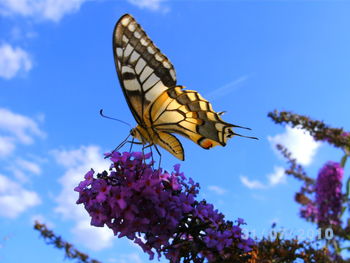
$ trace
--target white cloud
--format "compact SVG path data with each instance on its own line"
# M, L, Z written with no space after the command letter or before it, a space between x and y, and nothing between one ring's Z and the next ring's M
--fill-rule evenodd
M37 193L35 192L24 189L21 185L11 180L5 176L0 175L0 216L11 218L16 218L20 214L28 209L41 203L41 201Z
M44 18L50 19L54 21L58 21L66 14L77 12L80 8L80 6L87 0L68 0L70 1L64 0L45 0L42 8L43 16Z
M275 166L274 168L274 172L267 175L268 182L265 184L261 182L258 180L251 180L246 176L241 176L240 179L243 185L250 189L265 189L271 187L272 187L278 184L285 183L286 181L285 169L284 168L279 166Z
M165 0L126 0L130 3L137 6L138 7L142 9L146 8L154 11L164 11L164 12L168 11L168 8L163 7L161 4L163 2L165 2Z
M83 3L88 0L0 0L0 14L9 16L14 15L21 15L27 17L31 17L49 20L57 22L61 19L64 15L76 12L78 11Z
M14 113L4 108L0 108L0 158L8 156L14 151L18 143L26 144L30 144L34 142L34 136L44 137L46 135L39 128L35 121L25 116ZM0 216L11 218L15 218L30 208L41 203L39 196L36 192L25 189L22 185L3 175L0 175ZM34 174L40 174L41 172L40 166L35 163L18 157L15 159L11 158L11 167L3 164L2 165L13 173L12 178L14 177L21 180L22 182L27 181L27 175L31 173Z
M9 137L6 137L0 136L0 158L6 156L10 154L14 151L15 147L15 144L13 138Z
M312 161L317 151L321 144L315 141L309 133L297 128L292 128L286 125L286 129L284 133L273 136L268 136L268 139L275 152L277 152L276 148L276 144L281 144L288 148L288 149L292 154L292 158L296 158L297 162L303 165L309 165ZM279 156L281 154L278 152Z
M28 72L32 67L32 63L30 57L28 53L22 49L18 47L13 48L10 44L5 43L0 46L0 77L7 79L10 79L14 77L20 72Z
M21 159L20 158L16 160L17 165L15 166L20 167L24 170L37 175L41 174L41 170L40 166L36 163L27 160Z
M21 158L17 158L14 162L12 160L11 165L10 165L6 167L13 175L16 179L22 183L25 183L29 181L30 175L34 174L37 175L41 174L41 167L36 163L31 161L25 160Z
M75 220L75 225L72 231L78 241L90 249L99 250L111 246L113 239L113 232L106 228L98 228L90 225L90 218L82 205L77 205L78 193L73 190L83 179L84 175L92 168L96 171L102 171L109 168L109 163L103 157L99 148L95 146L83 146L78 149L68 151L66 150L54 150L53 154L57 162L66 168L66 172L64 174L59 180L62 186L62 190L58 195L56 200L58 204L54 211L60 214L67 219Z
M112 230L106 227L100 228L95 227L90 225L90 221L87 217L86 220L82 219L77 222L74 228L71 230L75 237L76 243L83 244L88 248L95 251L101 250L112 246L112 242L114 238Z
M55 210L55 211L59 213L65 218L71 219L82 218L86 218L86 213L81 206L76 206L76 201L78 198L78 193L73 190L84 178L84 175L92 168L96 171L108 169L109 165L107 161L105 161L98 146L83 146L78 149L72 150L55 150L52 152L57 162L62 165L67 169L64 175L59 180L62 186L62 190L57 199L58 205Z
M96 146L83 146L79 148L72 150L57 150L51 151L54 155L57 162L62 165L66 168L75 168L80 167L83 169L89 168L90 169L92 167L89 167L89 162L93 162L90 164L97 164L101 166L102 167L101 163L100 163L103 158L101 159L100 149ZM82 167L82 166L86 166L87 167ZM103 164L105 163L104 161Z
M12 40L19 41L25 39L30 39L34 38L38 36L37 32L36 32L32 30L26 31L28 30L23 30L21 27L17 26L13 26L11 30L10 31L10 36Z
M37 6L38 2L39 1L23 0L2 0L0 3L0 9L2 14L6 14L9 15L12 13L17 13L23 15L29 15L32 11L34 4L36 3Z
M267 187L264 184L257 180L251 180L246 176L240 176L240 179L243 185L244 185L250 189L262 189Z
M41 137L45 137L45 133L39 129L38 124L33 120L26 116L14 113L9 110L4 108L0 108L0 130L8 132L21 142L25 144L29 144L33 143L33 135Z
M10 155L15 149L17 143L28 144L32 144L34 141L34 136L43 138L46 136L44 132L39 129L37 122L30 118L10 111L10 110L4 108L0 108L0 157L4 157Z
M268 175L267 175L269 183L269 185L273 186L281 183L285 183L286 181L285 169L284 168L279 166L275 166L274 168L274 172Z
M215 185L210 185L212 186L208 186L208 189L213 192L219 195L222 195L226 193L228 191L225 189Z
M6 168L11 171L13 175L13 177L17 179L20 183L27 183L29 180L29 176L24 172L22 171L24 170L19 169L15 166L10 166Z
M284 133L273 136L268 136L268 139L275 152L281 156L280 152L276 148L276 144L281 144L286 147L291 153L293 158L297 159L297 162L303 165L308 165L312 162L315 155L317 151L321 144L317 142L306 132L302 130L297 128L292 128L286 125L286 129ZM272 173L267 175L268 182L265 184L257 180L251 180L245 176L241 176L241 182L247 187L251 189L259 189L268 188L286 182L285 168L279 166L275 166Z

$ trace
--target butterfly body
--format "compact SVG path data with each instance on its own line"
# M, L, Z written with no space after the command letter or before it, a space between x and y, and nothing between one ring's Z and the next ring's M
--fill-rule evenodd
M212 105L197 92L192 90L187 90L182 86L176 85L176 74L173 66L167 58L152 42L141 27L131 15L125 14L116 24L113 36L113 48L116 67L121 86L128 105L138 124L136 128L132 129L131 135L145 145L159 145L179 159L184 161L184 150L181 143L172 133L179 134L193 141L203 148L208 149L218 145L225 146L228 139L237 134L232 131L232 127L241 127L223 121L220 115L223 113L218 113L213 110Z

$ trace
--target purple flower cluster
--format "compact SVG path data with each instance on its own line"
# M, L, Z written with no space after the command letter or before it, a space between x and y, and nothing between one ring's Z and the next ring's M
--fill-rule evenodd
M244 223L240 218L237 225L224 220L224 216L204 201L199 202L195 200L199 190L199 184L190 179L186 180L185 176L179 170L180 166L175 164L173 173L164 172L160 169L153 169L153 162L147 163L151 155L144 155L138 152L128 153L113 152L107 155L112 162L109 172L104 172L94 177L95 172L91 170L85 175L85 179L75 189L79 194L78 204L83 204L91 217L91 224L100 227L105 225L112 229L119 238L125 236L139 245L153 259L156 251L159 259L162 253L172 262L180 262L181 259L196 262L202 262L205 258L211 262L216 261L221 258L229 258L234 255L241 256L250 250L254 243L252 239L244 239L240 225Z
M317 178L315 190L316 192L316 196L317 218L318 224L322 226L332 224L338 225L342 222L340 218L342 207L342 194L341 190L342 186L343 169L339 163L333 162L327 162L324 166L320 171Z
M315 196L312 201L308 198L302 195L304 198L299 197L299 203L303 203L303 207L301 209L301 216L309 221L317 223L320 227L324 226L335 225L341 225L342 198L342 194L341 190L342 186L343 169L339 163L329 161L320 170L317 178L316 183L313 187L309 188L309 193L315 193ZM304 201L301 199L305 199Z
M310 202L306 204L306 205L302 207L300 211L301 217L306 219L307 220L312 222L316 222L318 217L318 212L317 207L315 203L310 201Z
M340 135L344 137L349 137L350 136L350 132L344 132Z

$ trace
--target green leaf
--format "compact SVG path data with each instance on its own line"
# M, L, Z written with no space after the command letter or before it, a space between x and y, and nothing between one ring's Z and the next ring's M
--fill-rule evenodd
M345 154L350 155L350 148L348 147L344 147L344 150Z
M346 211L346 207L344 205L342 208L341 215Z
M341 167L343 167L344 169L348 156L348 154L345 154L342 158L340 163Z
M346 183L346 197L349 198L350 190L350 177L349 177Z

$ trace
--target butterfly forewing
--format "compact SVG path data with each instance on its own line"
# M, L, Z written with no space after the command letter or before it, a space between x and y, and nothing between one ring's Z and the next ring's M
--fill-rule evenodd
M141 27L132 16L126 14L120 18L115 27L113 38L113 45L114 57L119 79L126 99L131 110L136 120L139 124L144 125L143 116L148 105L154 102L159 95L167 89L175 87L176 83L176 77L174 68L170 61L160 51L149 38Z

